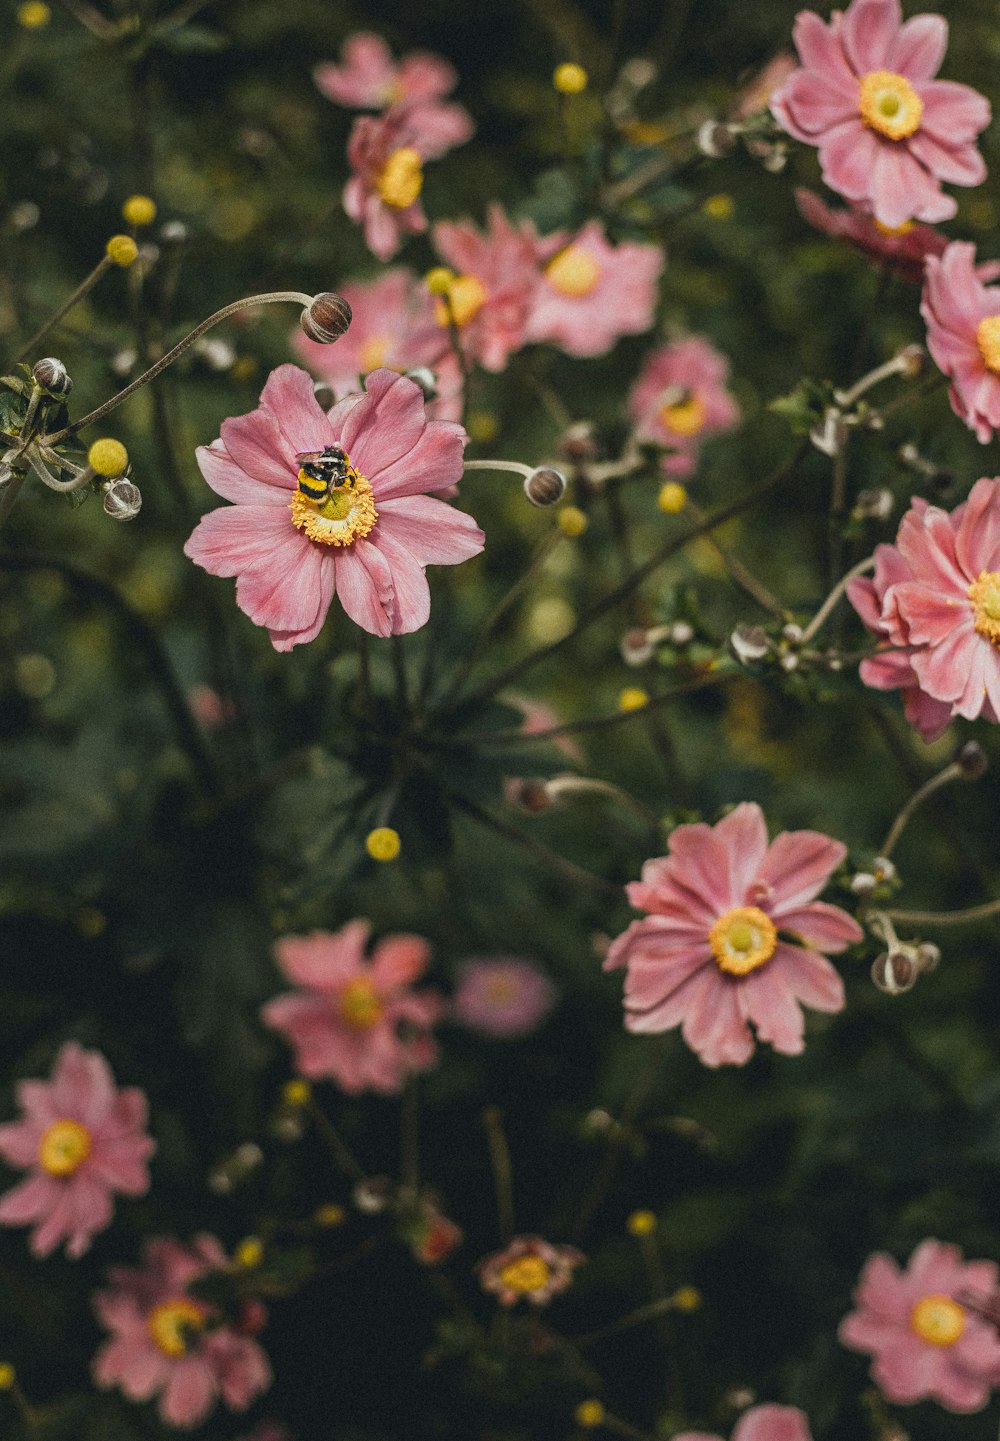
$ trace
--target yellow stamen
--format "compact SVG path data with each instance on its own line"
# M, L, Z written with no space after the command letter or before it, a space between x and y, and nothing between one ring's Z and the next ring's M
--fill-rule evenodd
M398 209L405 209L414 203L421 193L423 181L422 165L420 152L412 147L403 147L392 152L375 181L375 189L386 204Z
M690 392L677 402L664 405L659 412L660 419L666 428L683 437L689 437L697 434L702 428L705 422L705 408L701 400L694 392Z
M399 856L401 849L401 838L399 834L394 828L387 826L379 826L369 832L365 840L365 847L368 854L372 859L382 862L389 862L394 860Z
M708 936L709 944L720 970L736 976L744 976L766 963L773 955L777 946L777 931L769 916L756 906L734 908L724 913L713 925Z
M972 604L974 615L974 626L976 631L987 638L993 644L1000 647L1000 572L991 572L983 571L968 589L967 594Z
M904 236L914 229L916 223L912 220L906 220L899 225L894 227L888 226L875 219L873 222L877 231L884 236L891 238L896 238Z
M92 1148L92 1137L90 1131L79 1122L66 1118L53 1122L47 1129L40 1140L37 1159L40 1166L50 1175L59 1177L71 1175L90 1155Z
M571 245L559 252L545 267L545 276L551 286L560 294L568 298L581 298L591 293L597 284L601 274L601 267L595 259L580 247Z
M387 336L373 336L363 342L360 349L359 360L360 371L365 374L373 370L384 366L391 349L391 339Z
M965 1312L963 1307L948 1296L941 1294L930 1294L917 1301L911 1313L910 1324L912 1331L929 1344L942 1347L951 1346L959 1340L965 1330Z
M365 977L356 977L346 983L340 992L338 1003L339 1016L346 1024L357 1030L368 1030L380 1020L384 1010L384 1005L372 982Z
M204 1328L204 1316L202 1311L191 1299L179 1298L163 1302L156 1306L147 1318L147 1330L154 1343L163 1354L172 1358L183 1357L189 1350L192 1342Z
M550 1280L551 1272L546 1262L539 1257L532 1255L525 1255L510 1263L500 1272L500 1279L506 1289L522 1294L534 1292L545 1287Z
M553 73L553 86L559 92L566 95L575 95L581 93L587 86L589 79L587 71L581 65L571 62L564 62L556 67Z
M865 74L860 83L858 98L858 108L864 122L872 129L892 140L904 139L915 133L920 125L923 109L923 102L908 80L901 75L883 69Z
M977 343L985 364L989 370L996 374L1000 374L1000 314L984 318L979 323L976 334Z
M452 279L447 288L447 304L438 291L434 307L435 319L440 326L447 327L452 319L458 327L466 325L474 319L490 295L487 288L477 276L470 274L461 274Z
M352 471L355 484L334 488L321 503L312 502L297 489L290 503L293 525L305 532L309 539L326 545L347 546L368 535L376 523L378 514L375 506L371 485L364 476Z

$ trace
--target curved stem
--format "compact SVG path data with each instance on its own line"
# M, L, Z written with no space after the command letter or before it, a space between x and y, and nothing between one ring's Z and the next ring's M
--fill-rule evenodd
M879 852L880 856L888 859L913 814L922 803L938 789L963 775L962 766L957 762L953 762L936 775L932 777L914 793L902 808L894 820Z
M799 644L805 646L821 628L843 595L847 586L852 580L874 568L875 558L873 554L851 568L835 585L803 632Z
M596 891L620 900L622 892L620 887L607 881L602 877L570 861L552 849L487 811L465 796L453 794L452 798L457 808L484 826L519 846L565 880L592 893Z
M14 363L20 361L35 348L38 343L56 326L91 289L112 264L111 257L105 254L92 271L69 297L29 339L14 358Z
M903 924L922 925L958 925L972 923L1000 914L1000 899L996 899L957 911L915 911L888 909L880 912L892 921Z
M492 1106L483 1110L482 1119L486 1133L495 1188L500 1236L503 1245L510 1241L514 1233L514 1217L511 1160L507 1141L502 1122L502 1115L498 1107Z

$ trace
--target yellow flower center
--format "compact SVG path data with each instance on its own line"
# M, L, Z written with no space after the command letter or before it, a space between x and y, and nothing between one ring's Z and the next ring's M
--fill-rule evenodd
M538 1256L525 1255L510 1263L500 1272L500 1279L506 1289L522 1294L532 1293L545 1287L550 1280L551 1270L547 1263Z
M717 964L722 971L737 976L744 976L766 963L773 955L777 946L777 931L770 917L756 906L734 908L723 914L714 924L709 932L708 941Z
M358 1030L369 1030L380 1020L384 1010L384 1005L372 982L364 977L358 977L348 981L340 992L338 1000L338 1010L340 1018L349 1026Z
M570 245L559 252L545 267L545 276L551 286L560 294L568 298L582 298L591 293L597 284L601 274L601 267L595 259L580 247Z
M363 342L360 349L359 360L360 370L366 374L375 369L383 367L391 349L391 337L379 335L371 337Z
M1000 647L1000 572L991 572L983 571L968 589L967 594L973 606L975 631L986 637L991 643Z
M312 540L328 545L347 546L370 533L378 518L371 483L351 466L347 460L347 480L342 485L331 485L325 497L314 499L298 488L290 503L293 525L302 530ZM309 486L314 487L317 483L306 475Z
M892 140L904 139L915 133L920 125L924 103L905 76L883 70L867 73L860 81L858 107L863 120L872 129Z
M917 1301L911 1313L910 1324L912 1331L922 1339L930 1344L942 1347L951 1346L959 1340L965 1330L965 1312L963 1307L948 1296L941 1294L930 1294Z
M979 323L976 334L977 343L984 362L988 369L994 373L1000 374L1000 314L984 318Z
M489 979L485 988L486 997L492 1003L504 1005L517 999L518 991L517 982L508 976L494 976Z
M434 307L435 319L440 326L447 327L452 319L458 327L466 325L474 319L490 295L486 287L477 275L461 274L451 279L447 286L447 302L439 295L435 298Z
M693 392L689 392L676 402L666 404L660 409L659 417L666 428L683 437L689 437L697 434L702 428L705 422L705 408L699 397Z
M40 1140L37 1157L39 1165L49 1174L55 1176L67 1176L75 1172L92 1152L92 1137L90 1131L79 1122L68 1118L55 1121L47 1129Z
M147 1330L157 1348L166 1356L176 1358L184 1356L203 1329L205 1324L203 1311L187 1297L163 1302L156 1306L147 1318Z
M375 188L385 204L398 209L405 209L414 203L421 193L423 182L422 162L420 152L413 147L403 147L392 152L375 180Z
M877 231L884 236L891 238L896 238L904 236L914 229L916 223L912 220L906 220L899 225L894 227L885 225L876 218L873 223Z

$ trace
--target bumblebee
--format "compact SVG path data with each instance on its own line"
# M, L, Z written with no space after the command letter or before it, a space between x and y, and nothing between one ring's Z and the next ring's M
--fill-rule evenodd
M346 487L353 488L356 481L356 473L350 465L345 451L338 445L329 445L318 451L299 453L296 458L300 466L297 478L298 489L301 495L315 505L321 505L333 491Z

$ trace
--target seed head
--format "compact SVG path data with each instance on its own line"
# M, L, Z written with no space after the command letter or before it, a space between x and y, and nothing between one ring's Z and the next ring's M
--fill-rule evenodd
M535 469L526 479L524 485L525 494L530 502L537 507L546 507L556 504L562 497L566 488L566 481L561 472L552 467L543 466Z
M334 292L324 292L314 297L308 308L303 311L300 317L300 326L309 339L322 344L329 344L345 334L351 322L352 312L350 305L343 297Z

